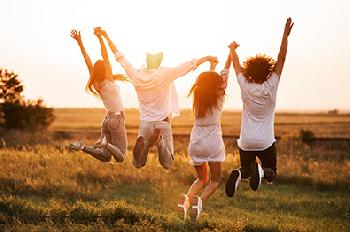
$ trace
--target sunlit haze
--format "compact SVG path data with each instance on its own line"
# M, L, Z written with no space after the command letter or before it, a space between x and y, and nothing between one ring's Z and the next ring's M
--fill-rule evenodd
M350 59L350 13L350 0L314 0L302 1L258 0L244 1L222 0L212 1L208 0L194 1L183 0L173 1L137 0L119 1L96 1L78 0L74 1L20 0L2 0L0 19L1 36L0 43L0 67L15 71L24 82L26 98L42 97L50 107L102 107L102 103L84 90L89 74L77 44L70 36L70 30L75 28L81 30L83 42L93 62L100 58L100 47L97 39L93 34L93 26L102 26L117 46L136 67L144 65L146 52L164 52L163 66L174 66L185 61L207 55L216 55L219 60L218 71L223 67L228 51L227 45L234 39L242 46L237 50L242 62L246 57L259 53L266 53L276 59L286 18L290 15L296 23L289 39L288 53L278 93L277 110L326 110L336 108L350 111L350 77L349 73ZM196 77L200 72L210 68L208 64L175 81L178 91L180 107L185 108L191 107L191 99L187 98L187 94ZM225 109L241 109L240 93L232 67ZM126 108L139 107L134 87L130 84L120 83L124 103ZM110 59L114 72L125 73L121 67L110 53Z

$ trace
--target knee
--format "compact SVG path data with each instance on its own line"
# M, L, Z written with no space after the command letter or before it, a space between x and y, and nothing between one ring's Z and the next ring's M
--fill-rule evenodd
M169 170L171 168L172 164L171 163L169 164L161 164L164 169Z
M134 167L139 168L141 168L145 166L146 164L147 163L141 162L143 163L139 162L140 163L133 161L133 163Z
M170 160L165 161L161 161L160 163L161 165L164 169L169 170L171 168L173 161L173 159Z
M110 162L112 158L112 157L110 154L109 156L101 157L100 160L102 162Z
M114 160L117 160L115 161L121 163L125 161L125 155L121 156L123 157L117 157L119 158Z

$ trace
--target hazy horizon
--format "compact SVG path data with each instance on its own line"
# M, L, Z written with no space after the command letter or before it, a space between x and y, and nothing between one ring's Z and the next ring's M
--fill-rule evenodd
M348 12L350 2L343 0L280 1L276 0L259 1L257 0L236 2L227 0L213 2L208 0L198 2L181 0L174 2L133 0L129 1L54 1L36 0L32 1L12 0L2 2L2 13L0 17L0 25L4 34L0 41L0 67L18 73L25 86L25 97L33 99L41 96L49 106L59 108L101 108L102 103L84 91L88 76L88 72L77 44L69 35L71 29L76 28L81 30L83 42L93 62L101 57L99 43L92 33L93 26L103 26L117 46L136 67L141 66L144 62L146 52L164 51L163 66L174 66L185 61L207 55L216 55L220 61L217 71L222 67L228 52L227 44L233 40L239 41L241 47L237 50L242 62L246 57L259 53L266 53L276 59L286 18L291 16L295 22L289 41L288 53L279 88L276 108L277 112L290 111L325 111L337 109L341 112L350 111L350 78L348 72L350 61L350 28L347 24L350 20ZM192 101L186 94L200 72L209 68L205 65L198 70L175 81L179 97L180 108L190 108ZM241 109L240 91L231 67L231 72L224 109L237 111ZM125 108L137 108L139 104L132 84L120 83ZM125 73L120 66L109 53L114 72Z

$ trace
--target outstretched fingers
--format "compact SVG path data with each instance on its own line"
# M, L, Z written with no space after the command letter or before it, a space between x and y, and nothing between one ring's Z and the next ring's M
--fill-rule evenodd
M294 25L294 21L293 23L291 17L290 17L286 19L288 20L287 21L285 27L285 35L289 36L290 33Z

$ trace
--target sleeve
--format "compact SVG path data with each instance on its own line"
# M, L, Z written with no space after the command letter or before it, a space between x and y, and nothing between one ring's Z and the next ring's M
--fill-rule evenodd
M239 73L237 77L237 81L240 87L242 88L245 84L247 82L245 76L241 73Z
M193 60L186 62L183 63L175 67L169 68L164 68L164 75L172 80L174 80L185 75L189 72L194 70L196 68L197 60L198 59L193 59Z
M116 59L121 65L130 79L133 80L135 77L138 71L137 69L133 67L131 63L125 58L124 54L118 51L114 54L114 55Z
M277 92L278 87L279 85L279 81L280 79L275 72L273 72L270 78L266 81L270 91L274 94L278 93Z
M221 87L224 91L226 89L229 75L229 69L223 69L220 73L223 82Z

